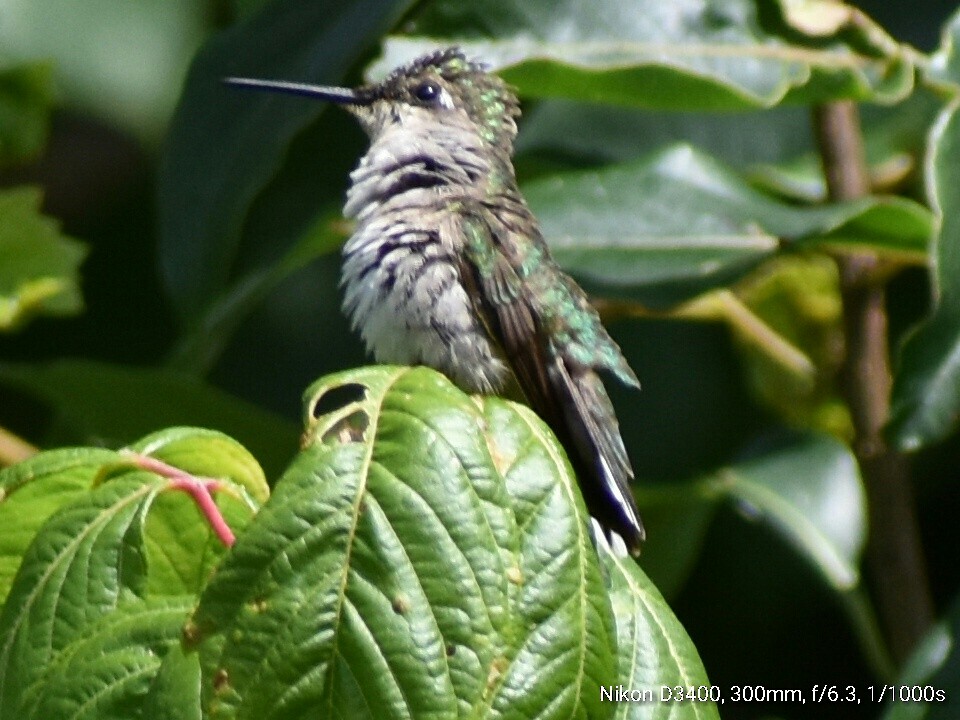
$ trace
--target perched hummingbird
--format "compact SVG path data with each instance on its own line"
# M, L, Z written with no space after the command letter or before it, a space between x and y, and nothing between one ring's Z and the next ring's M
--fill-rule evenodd
M632 554L637 554L645 533L629 485L633 474L612 405L597 372L608 372L632 388L640 384L580 287L554 263L535 218L518 189L511 157L520 113L517 98L504 82L454 47L429 54L395 70L381 83L350 89L266 80L227 78L230 85L295 94L336 103L356 117L370 138L370 147L352 174L343 215L356 220L356 230L343 248L344 309L379 363L424 364L442 372L467 392L497 393L514 378L531 406L550 426L570 454L590 511L607 529L620 533Z

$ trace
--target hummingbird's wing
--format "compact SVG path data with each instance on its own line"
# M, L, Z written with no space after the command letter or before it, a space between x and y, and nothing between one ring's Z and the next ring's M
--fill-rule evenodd
M582 290L555 266L530 212L522 202L495 209L478 203L455 215L460 226L455 229L465 243L460 273L477 312L500 347L531 407L547 422L571 454L589 510L607 528L619 532L632 552L637 553L645 533L629 486L634 474L621 438L614 410L597 371L609 371L631 386L640 386L615 342L608 335Z

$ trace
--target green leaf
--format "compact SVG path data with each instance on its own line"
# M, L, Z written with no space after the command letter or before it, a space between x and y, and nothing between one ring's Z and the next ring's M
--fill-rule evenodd
M42 196L40 189L28 187L0 190L0 331L15 329L36 314L71 315L79 313L82 308L78 269L86 254L85 245L61 234L57 221L40 214Z
M39 529L53 513L69 502L86 493L103 466L116 461L119 457L114 451L92 448L69 448L41 453L28 460L0 471L0 527L4 528L0 536L0 602L6 598L14 576L20 566L24 554Z
M760 163L773 163L795 157L812 147L809 112L800 107L782 106L760 113L652 112L641 109L563 100L542 100L525 107L516 144L517 163L521 168L529 155L536 154L567 158L593 163L610 163L634 160L671 145L684 142L736 168Z
M949 720L956 716L960 694L960 601L955 599L943 618L928 631L904 667L894 686L885 686L885 710L881 720ZM914 695L924 698L925 702L903 701L899 695L901 687L909 698Z
M0 69L0 167L33 159L41 152L46 143L49 127L49 116L54 101L52 64L45 62L33 62Z
M243 268L237 267L242 228L252 202L277 175L293 139L318 118L327 105L247 93L225 88L220 80L228 75L296 79L329 84L338 82L370 43L391 25L408 6L408 0L362 0L358 2L281 0L206 43L193 63L172 125L159 179L160 255L164 281L182 318L191 320L224 292ZM310 187L315 187L324 174L314 171ZM337 143L327 137L328 147ZM318 194L317 211L323 202ZM303 234L299 227L293 237Z
M151 720L202 720L202 713L200 699L200 685L201 673L197 653L187 653L181 644L170 649L164 657L149 693L144 703L142 716Z
M846 251L862 249L878 253L886 259L923 263L928 255L930 239L934 231L933 217L928 209L912 200L895 196L869 196L861 200L832 206L836 223L833 227L825 226L820 234L802 239L797 245L803 247L831 246ZM810 211L819 213L821 209L817 208Z
M830 585L840 592L850 591L859 584L859 560L866 537L866 501L856 461L847 446L829 437L810 434L781 438L755 450L751 456L726 468L707 482L714 490L734 500L746 516L766 520L806 557Z
M809 245L824 243L865 246L889 252L918 254L930 232L930 215L917 204L900 198L872 198L815 208L796 207L761 194L734 173L688 146L675 146L644 160L592 171L560 174L524 185L524 192L559 263L578 278L588 290L604 296L638 299L653 304L669 304L733 281L779 251L782 238Z
M941 35L941 43L935 52L931 54L929 62L924 69L924 79L939 88L946 90L954 95L960 94L960 57L957 52L957 43L960 38L960 10L954 12L949 21L944 25Z
M262 469L257 461L245 447L232 438L218 431L191 427L167 428L150 435L129 446L130 450L150 456L197 476L221 479L226 479L240 487L258 504L265 502L269 495L269 489Z
M258 508L270 495L262 469L245 448L231 438L218 432L196 428L171 428L153 434L130 446L130 450L147 455L200 478L214 478L223 485L215 495L216 502L231 529L236 533L246 525ZM227 550L190 499L186 494L169 492L157 498L146 521L144 537L144 550L150 570L147 592L152 595L198 594Z
M78 638L66 646L43 671L42 675L27 691L26 710L18 717L40 720L51 718L68 718L98 720L125 720L132 717L156 717L141 715L141 708L163 658L179 642L182 627L194 602L191 595L150 600L126 599L115 609L81 631Z
M667 109L739 109L774 106L786 97L809 102L846 97L892 102L906 96L912 87L913 69L907 52L864 15L850 16L835 25L832 32L805 37L775 3L752 0L728 0L723 3L680 4L643 0L626 3L610 0L584 3L573 0L494 0L465 9L461 3L450 0L430 4L414 29L420 37L388 39L384 57L370 73L374 77L438 45L438 37L454 37L467 53L488 62L525 95L536 97L563 97Z
M716 703L703 701L660 703L662 688L709 688L710 684L705 670L694 645L658 590L632 560L615 555L605 543L600 543L600 558L609 586L610 600L616 621L618 648L618 665L617 682L608 684L609 690L615 691L617 685L641 693L650 693L654 702L619 702L614 718L621 720L668 716L673 720L698 720L719 719Z
M47 504L60 500L55 515L39 501L39 491L30 497L39 512L50 515L32 538L0 614L0 717L130 717L137 714L166 650L179 640L188 609L226 549L213 546L213 533L186 492L161 492L191 477L198 482L215 483L217 498L234 530L242 528L257 508L253 496L266 497L266 483L256 461L233 440L211 430L175 428L153 434L123 452L79 449L47 452L0 473L0 485L9 502L32 490L53 491ZM30 512L25 500L18 509Z
M27 552L0 615L0 716L20 717L26 688L39 679L51 660L90 625L114 610L124 595L141 586L145 578L145 567L139 547L138 528L146 509L163 484L143 473L133 473L107 483L62 509L45 524Z
M182 425L216 428L240 440L271 474L280 470L296 448L297 429L293 423L217 389L192 376L168 371L143 368L136 369L82 360L64 360L47 364L19 365L0 363L0 381L16 386L36 396L49 405L75 436L105 445L122 446L160 427Z
M599 686L614 677L613 622L579 492L562 451L543 424L528 409L492 397L469 398L436 373L426 369L377 367L343 373L321 380L306 392L307 446L278 483L270 500L244 531L206 589L186 634L200 649L205 714L213 718L334 715L359 718L467 714L511 717L610 717L614 706L599 702Z
M908 340L902 350L893 388L889 431L901 449L912 450L943 438L956 428L960 407L960 216L960 135L959 100L954 100L940 115L931 133L926 168L927 189L938 219L939 231L935 246L934 273L937 301L934 312Z
M912 190L925 148L929 129L942 106L942 99L927 86L920 86L904 101L894 106L864 106L860 108L866 157L869 167L871 187L877 192ZM732 142L752 143L744 133L753 133L756 143L789 146L790 140L784 139L778 142L766 136L785 132L792 136L800 135L807 142L802 149L793 137L794 152L772 160L765 159L750 171L750 178L761 187L794 200L807 203L825 202L828 195L821 157L808 137L810 121L809 113L803 113L800 119L807 124L807 128L792 128L773 122L764 114L756 116L755 125L748 125L739 132L732 130ZM731 122L745 123L738 117ZM708 126L700 132L711 130Z
M84 498L94 484L110 474L129 472L131 461L128 456L113 451L89 448L75 448L45 452L0 472L0 524L5 530L0 536L0 598L5 597L26 550L45 521L64 505ZM147 455L199 477L215 479L222 485L215 497L229 525L235 531L244 526L269 493L262 470L251 455L233 439L214 431L190 428L174 428L156 433L135 443L128 450ZM153 502L143 535L143 553L150 570L146 591L154 595L197 594L224 553L222 544L200 514L191 498L182 493L164 493Z

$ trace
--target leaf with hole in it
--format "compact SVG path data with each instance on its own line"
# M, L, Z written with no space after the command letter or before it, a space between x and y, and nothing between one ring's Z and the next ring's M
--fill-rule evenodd
M347 372L318 381L307 393L308 444L278 483L270 500L247 528L206 589L186 633L202 657L204 708L210 717L251 718L313 714L376 718L464 712L520 717L610 716L614 706L599 703L599 687L615 675L613 623L580 497L563 453L544 425L528 409L494 398L470 398L428 369L378 367ZM337 409L314 417L333 392L342 394Z
M35 62L0 68L0 167L32 159L41 152L46 142L49 128L49 117L53 104L53 68L49 62Z
M79 287L79 267L86 254L85 245L61 234L56 221L40 213L42 195L39 189L28 187L0 190L0 331L14 330L36 314L70 315L79 313L82 308L82 299Z
M805 246L827 245L853 247L865 245L889 254L918 254L925 247L931 228L930 214L916 203L896 198L872 198L814 208L796 207L754 190L737 174L694 149L683 145L666 149L647 159L595 170L561 174L526 184L523 189L557 261L589 290L603 296L639 300L656 305L670 304L735 280L778 252L783 241Z
M431 3L414 21L415 38L395 37L387 41L385 56L370 73L375 76L441 43L437 37L455 38L467 53L488 62L525 95L540 97L566 97L658 108L700 110L769 107L788 97L805 102L851 97L892 103L909 93L914 79L910 53L862 13L851 11L828 30L811 31L789 4L736 0L720 3L668 3L652 0L578 2L574 0L498 0L468 9L455 0Z

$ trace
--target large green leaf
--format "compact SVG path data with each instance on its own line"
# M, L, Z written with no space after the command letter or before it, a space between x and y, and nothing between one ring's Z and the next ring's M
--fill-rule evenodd
M315 717L321 715L380 718L464 713L505 717L609 717L614 707L599 704L599 686L614 677L613 621L580 498L564 455L542 423L527 409L495 398L467 398L439 374L425 369L373 368L335 375L316 384L307 395L308 444L207 587L187 634L199 644L202 662L204 706L210 717ZM315 409L330 402L327 394L349 402L317 418Z
M654 303L672 302L732 281L778 251L784 239L807 246L828 243L846 246L865 245L885 253L918 255L926 245L931 227L930 214L916 203L898 198L865 198L858 201L814 208L795 207L754 190L741 177L688 146L675 146L646 159L599 170L556 175L524 185L524 191L558 262L577 277L587 289L602 295L638 299Z
M526 96L579 98L668 109L725 109L773 106L789 95L807 102L841 97L893 101L906 96L912 85L913 69L905 51L862 13L837 17L832 26L812 27L792 3L781 4L770 0L727 0L723 3L709 2L666 3L653 0L579 2L575 0L491 0L466 7L455 0L430 4L414 29L421 37L389 39L384 57L371 72L374 76L437 45L440 37L453 37L470 54L486 60Z
M313 717L324 709L347 716L398 717L433 712L452 716L466 712L500 717L652 717L657 705L620 705L602 699L624 683L651 693L662 685L708 684L696 651L659 594L633 562L614 554L601 539L598 560L584 506L562 449L528 408L490 397L467 397L444 378L427 368L365 368L320 380L306 394L307 444L280 482L276 494L244 530L251 511L267 492L257 463L238 444L216 432L183 428L159 431L123 452L72 450L47 453L1 474L2 488L14 495L33 484L102 481L93 491L73 494L43 526L26 554L0 618L0 710L18 717ZM184 514L182 493L162 493L190 474L198 481L233 488L227 494L247 500L235 544L203 593L183 636L199 655L173 647L192 596L204 581L186 566L209 567L205 540L189 543L189 526L169 522L173 514ZM671 706L679 718L716 718L715 707L691 702ZM157 584L150 577L171 575L164 561L171 561L183 580ZM164 528L184 527L180 541Z
M926 169L927 188L939 222L934 261L934 281L937 297L935 311L903 347L893 389L891 432L901 449L914 449L943 438L956 428L960 407L960 214L960 100L954 100L940 115L931 134Z
M42 195L38 189L29 187L0 190L0 331L14 329L35 314L69 315L78 313L82 308L78 269L86 254L84 244L60 234L57 222L40 214Z
M159 178L160 256L165 283L182 318L193 318L224 292L240 270L237 264L242 227L252 202L279 171L292 140L323 113L326 104L238 92L221 85L222 77L239 75L296 79L330 84L338 82L368 45L393 23L408 4L407 0L363 0L359 2L280 0L208 42L193 62L173 124ZM315 189L325 176L315 170L323 158L312 158L313 176L303 181ZM282 241L274 227L274 245ZM302 234L304 227L296 228L294 236ZM279 217L271 225L283 224ZM318 195L317 208L324 202Z
M542 100L525 107L516 144L518 171L530 163L528 156L571 159L591 163L617 163L638 159L664 147L684 142L734 167L747 167L760 163L773 163L790 159L813 148L809 111L802 107L782 106L761 113L747 112L652 112L642 109L568 100Z
M860 554L866 539L866 500L856 461L847 446L827 436L801 435L776 439L754 450L749 456L723 470L707 482L710 487L733 500L747 516L770 522L820 573L826 582L841 592L853 590L859 583Z
M278 472L295 451L297 431L293 423L215 388L189 375L168 371L145 368L136 369L82 360L63 360L47 364L17 365L0 363L0 381L16 386L42 399L53 411L72 437L113 446L120 446L133 441L139 436L165 426L186 425L215 428L235 437L249 449L270 473Z

